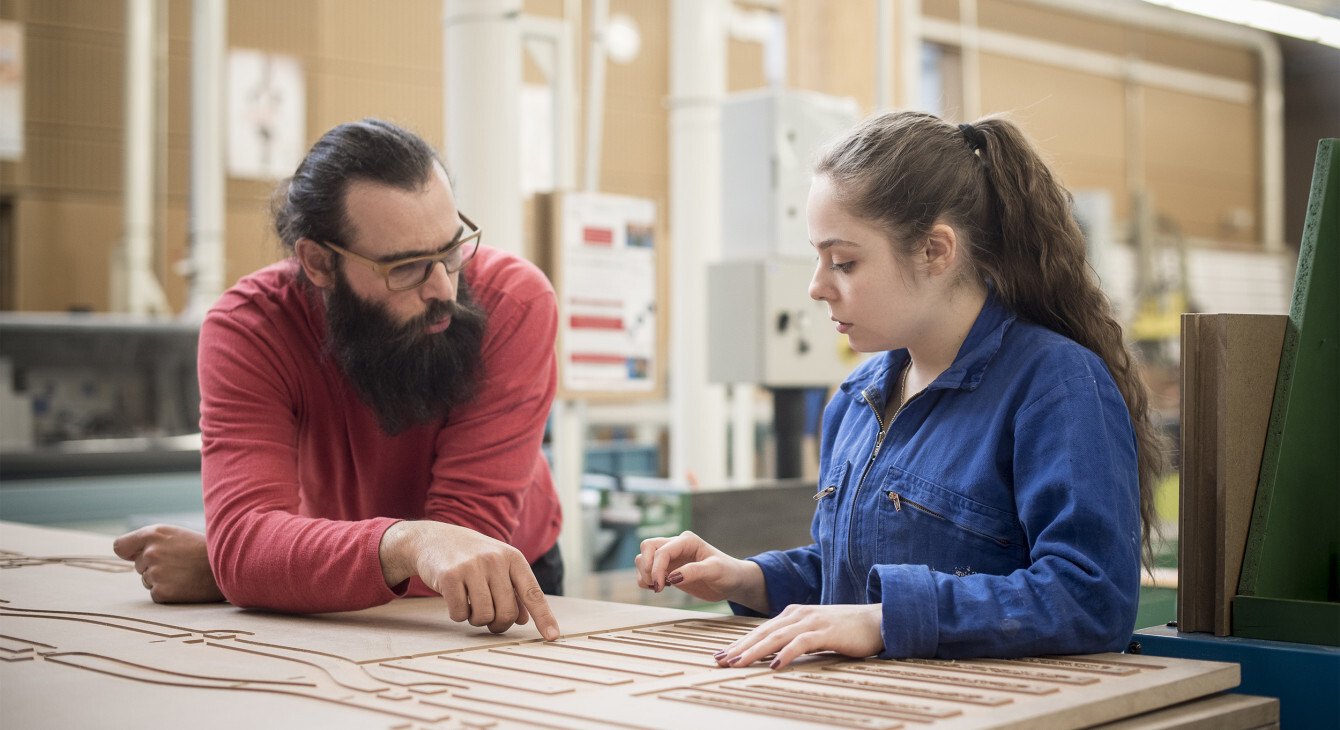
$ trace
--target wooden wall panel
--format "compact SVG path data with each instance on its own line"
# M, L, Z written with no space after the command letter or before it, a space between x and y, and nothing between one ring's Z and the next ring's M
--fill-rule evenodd
M1060 43L1097 52L1124 55L1128 50L1128 29L1114 24L1076 14L1060 12L1028 3L1009 0L981 0L978 5L978 22L982 27L1055 43Z
M1243 243L1259 242L1260 221L1256 214L1259 147L1257 118L1254 107L1158 89L1145 89L1145 114L1146 176L1158 212L1172 216L1186 235ZM1238 210L1246 213L1245 227L1237 227L1232 222L1242 215Z
M981 54L982 108L985 114L1002 112L1021 125L1071 189L1104 188L1113 192L1115 216L1120 218L1126 215L1130 203L1124 194L1126 167L1126 129L1123 85L1116 80L1096 78L1089 74L990 54Z
M120 236L120 200L107 201L103 196L64 195L57 197L22 197L16 203L15 298L21 309L60 311L76 308L106 311L109 299L109 263L111 253Z
M19 309L106 306L106 260L120 236L124 3L104 0L0 0L0 17L24 22L28 49L26 152L22 162L0 162L0 194L16 199L16 256L22 278L74 265L80 285L41 281L14 288ZM301 57L308 84L307 129L311 140L334 124L374 114L410 126L439 148L443 145L441 1L399 0L393 4L346 0L229 0L228 45ZM1189 235L1246 242L1257 240L1257 122L1253 105L1210 101L1170 91L1145 90L1146 171L1160 211L1173 217ZM1064 69L983 54L982 85L984 111L1009 111L1029 131L1072 187L1112 189L1119 223L1126 214L1126 126L1122 83ZM668 215L669 0L611 0L611 12L631 15L642 30L642 52L631 65L608 64L602 160L602 190L656 199L662 215ZM788 31L788 79L790 87L855 97L866 114L875 99L876 0L785 0L779 5ZM978 0L978 17L984 27L1114 54L1132 53L1145 60L1255 83L1255 60L1249 52L1167 34L1119 27L1015 0ZM184 305L185 282L173 269L186 247L189 180L189 72L191 0L164 0L169 41L162 183L157 216L159 273L172 306ZM227 283L275 259L277 242L268 225L269 181L228 180ZM764 85L761 44L729 41L728 90L737 91ZM590 0L583 0L577 43L578 130L582 131ZM525 13L561 18L567 0L525 0ZM957 20L957 0L921 0L927 17ZM106 248L95 255L70 258L65 251L80 246ZM1225 227L1225 221L1241 220L1240 208L1253 220L1244 228ZM580 131L575 142L579 166L584 159Z

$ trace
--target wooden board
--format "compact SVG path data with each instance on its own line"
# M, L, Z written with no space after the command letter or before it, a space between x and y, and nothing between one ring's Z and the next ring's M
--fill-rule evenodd
M1263 728L1279 728L1280 703L1278 699L1246 695L1223 693L1121 721L1099 726L1098 730L1218 730L1255 730Z
M855 660L829 655L805 657L788 669L719 668L709 657L759 621L677 610L558 598L551 601L565 635L558 642L544 643L526 626L499 636L447 621L436 599L404 599L368 611L312 616L289 616L217 606L158 606L150 603L129 565L110 557L107 538L0 524L0 670L0 706L13 726L104 726L233 728L282 723L330 728L679 728L728 727L813 728L1070 728L1108 722L1209 696L1238 684L1238 665L1158 657L1112 654L1005 661Z
M1286 321L1284 315L1210 314L1183 314L1182 318L1181 491L1178 542L1179 557L1178 624L1181 631L1230 635L1232 598L1236 593L1257 484Z

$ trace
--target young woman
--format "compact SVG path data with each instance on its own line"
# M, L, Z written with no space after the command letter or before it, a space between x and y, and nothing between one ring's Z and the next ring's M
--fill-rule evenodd
M743 666L775 653L774 669L802 654L826 650L857 657L1006 657L1124 650L1135 623L1142 551L1148 559L1152 486L1164 463L1160 437L1148 415L1147 392L1086 261L1084 239L1071 214L1070 197L1014 124L996 116L958 127L923 113L899 112L870 118L825 152L816 168L806 214L818 264L808 293L827 304L836 327L858 351L880 353L859 366L837 391L824 412L813 545L737 560L690 534L645 540L637 560L639 586L659 591L669 584L707 601L730 600L737 613L774 617L717 655L720 664Z

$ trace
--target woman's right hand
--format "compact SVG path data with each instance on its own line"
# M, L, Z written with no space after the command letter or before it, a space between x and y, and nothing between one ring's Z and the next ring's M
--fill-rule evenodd
M761 569L756 563L731 557L708 543L691 531L685 531L678 536L667 538L650 538L642 541L640 553L635 559L639 586L659 593L670 584L697 598L711 602L730 600L765 614L768 608L765 580Z

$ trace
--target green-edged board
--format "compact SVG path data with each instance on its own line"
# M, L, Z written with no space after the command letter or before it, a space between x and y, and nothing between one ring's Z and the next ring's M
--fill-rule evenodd
M1299 257L1295 284L1238 593L1234 606L1233 632L1236 636L1340 646L1340 140L1327 139L1320 141Z

